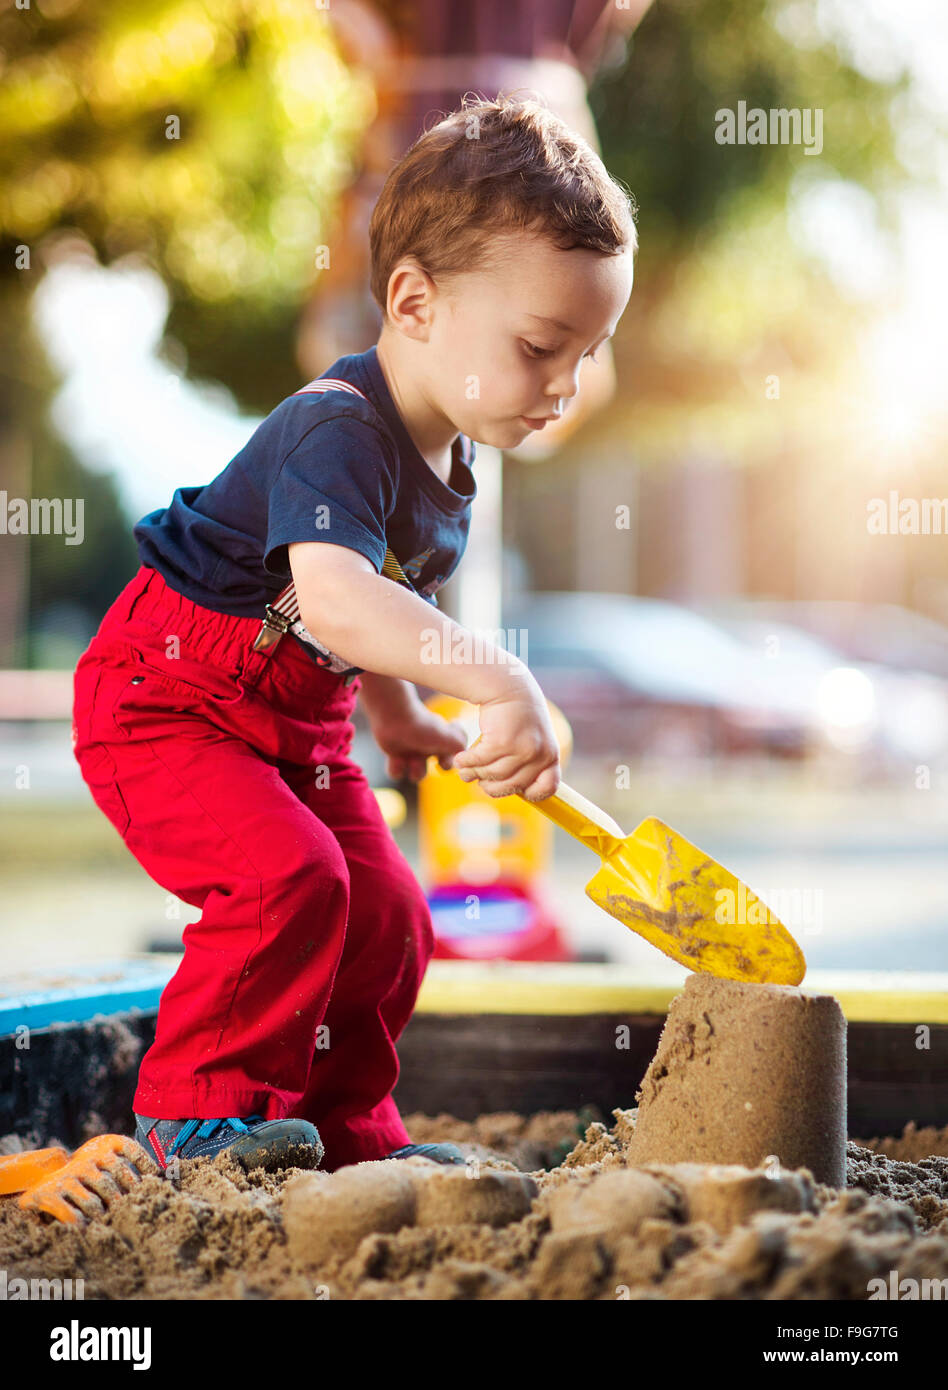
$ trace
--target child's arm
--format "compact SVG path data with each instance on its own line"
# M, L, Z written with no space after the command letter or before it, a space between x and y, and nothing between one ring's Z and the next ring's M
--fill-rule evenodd
M413 684L402 679L364 671L360 678L362 702L373 738L380 749L387 754L387 770L390 777L419 780L426 775L429 756L436 756L442 768L447 769L453 765L453 758L467 747L467 736L462 726L435 713L424 704Z
M371 673L427 686L479 706L480 740L453 759L464 780L481 780L488 795L498 797L517 792L538 801L554 793L559 783L559 748L543 693L524 662L468 630L406 588L381 575L360 552L327 542L295 542L287 546L302 622L316 638L349 663Z
M361 702L371 722L391 718L397 718L413 710L418 694L410 681L365 670L360 676Z
M287 550L303 623L318 640L345 660L369 672L427 686L476 704L511 693L511 688L533 679L524 663L484 639L474 642L472 633L402 585L378 574L369 560L358 551L326 542L291 542Z

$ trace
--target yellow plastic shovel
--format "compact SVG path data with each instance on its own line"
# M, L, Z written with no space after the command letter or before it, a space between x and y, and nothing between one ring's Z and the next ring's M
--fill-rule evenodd
M629 836L599 808L561 781L556 794L540 801L526 801L599 856L603 863L584 889L593 902L670 957L691 970L737 980L797 986L804 978L807 963L798 944L772 911L732 873L656 817L646 817Z

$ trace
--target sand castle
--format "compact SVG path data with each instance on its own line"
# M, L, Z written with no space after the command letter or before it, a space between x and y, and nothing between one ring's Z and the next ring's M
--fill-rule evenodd
M636 1098L640 1107L628 1156L635 1165L681 1163L739 1164L752 1169L768 1164L774 1170L807 1167L817 1182L844 1188L846 1180L846 1022L836 999L788 986L751 984L696 973L689 976L683 992L673 1000L656 1051Z

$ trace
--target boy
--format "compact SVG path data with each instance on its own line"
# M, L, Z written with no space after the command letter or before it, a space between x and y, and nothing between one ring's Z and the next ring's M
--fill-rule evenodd
M454 1144L413 1145L390 1094L399 1073L395 1044L411 1013L434 943L428 903L350 752L357 693L392 776L423 777L429 755L500 797L520 790L533 801L553 794L559 782L558 748L542 693L524 663L478 640L439 611L435 595L463 554L474 495L472 439L508 449L558 415L577 390L580 363L613 333L631 291L636 234L629 199L588 145L536 101L470 101L419 139L392 171L372 215L371 288L384 316L379 341L282 402L210 485L178 488L170 505L144 516L134 529L142 567L110 609L76 669L74 748L92 795L153 879L204 914L183 932L184 959L162 995L154 1044L143 1057L134 1104L138 1139L159 1164L230 1150L247 1166L325 1166L422 1153L438 1162L464 1162ZM480 740L467 751L461 730L425 709L415 682L479 705Z

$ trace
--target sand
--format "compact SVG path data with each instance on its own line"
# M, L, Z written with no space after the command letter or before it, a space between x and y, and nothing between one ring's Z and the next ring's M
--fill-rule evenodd
M817 1181L838 1187L846 1184L846 1020L836 999L789 986L754 984L695 973L688 975L683 992L672 1000L656 1052L637 1094L638 1122L629 1153L635 1163L711 1162L755 1167L768 1161L789 1169L808 1168Z
M0 1265L11 1278L84 1278L86 1299L494 1299L864 1299L872 1277L948 1278L948 1130L907 1130L900 1139L850 1140L846 1146L847 1187L820 1184L810 1171L691 1163L636 1165L631 1158L637 1111L615 1110L610 1125L568 1112L530 1117L487 1115L471 1124L438 1117L406 1116L413 1139L453 1138L469 1156L468 1168L448 1169L417 1159L356 1165L331 1175L317 1171L246 1172L226 1154L182 1165L179 1185L152 1174L83 1230L65 1227L0 1200ZM542 1163L524 1173L513 1158L525 1158ZM7 1139L0 1150L16 1150L20 1141Z
M613 1110L611 1127L591 1114L487 1115L467 1124L447 1115L405 1117L415 1142L454 1139L466 1154L465 1166L445 1167L417 1157L354 1165L329 1174L320 1170L246 1171L229 1154L183 1164L174 1182L153 1171L84 1227L66 1227L0 1198L0 1265L9 1279L83 1279L85 1299L451 1300L867 1299L872 1279L948 1280L948 1130L906 1128L902 1137L846 1141L845 1022L836 1000L785 986L761 986L693 974L673 1003L634 1110ZM0 1153L27 1147L23 1139L7 1136ZM61 1142L45 1133L30 1137L36 1146Z

